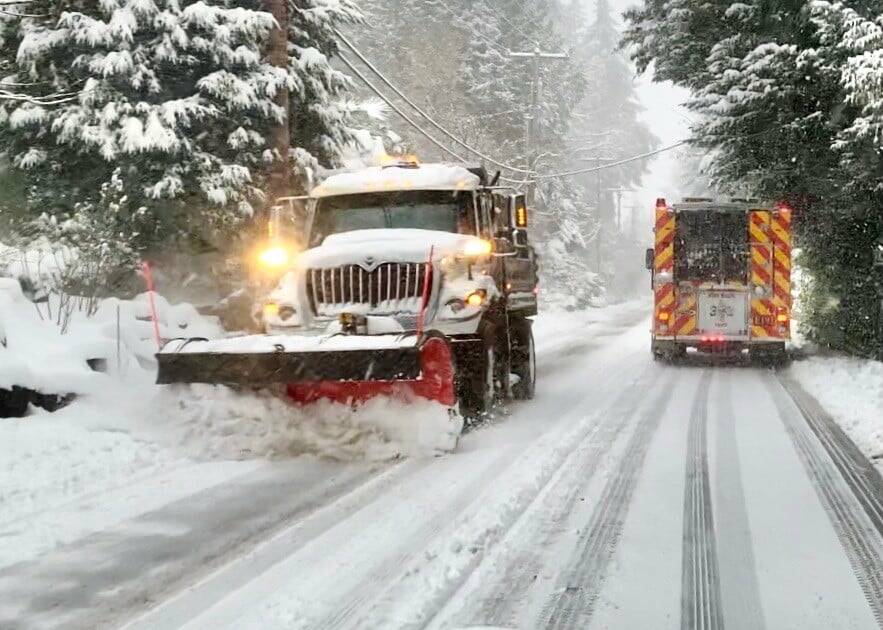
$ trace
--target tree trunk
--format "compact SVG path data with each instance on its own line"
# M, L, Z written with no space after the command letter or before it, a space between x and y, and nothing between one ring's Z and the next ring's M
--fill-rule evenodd
M271 147L276 158L270 166L268 198L268 207L272 206L277 198L289 194L291 177L289 163L290 138L289 133L289 118L290 112L289 93L288 89L281 89L274 99L283 112L283 119L270 130ZM268 59L273 66L288 69L288 51L289 9L288 0L264 0L266 9L276 20L278 27L272 31L268 45Z

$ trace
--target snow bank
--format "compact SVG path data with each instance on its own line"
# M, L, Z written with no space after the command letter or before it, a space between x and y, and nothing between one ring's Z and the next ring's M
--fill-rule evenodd
M142 294L131 300L107 299L100 302L96 312L91 316L77 309L72 310L65 334L53 319L60 307L57 296L52 296L47 304L35 304L25 297L17 280L0 277L0 341L0 387L7 388L16 385L37 390L43 393L78 394L92 393L106 386L109 376L92 371L86 361L92 359L103 359L109 375L115 375L118 370L126 371L138 364L152 364L157 349L147 294ZM202 317L191 304L172 305L156 294L155 299L161 337L168 338L188 336L217 337L223 332L215 319ZM118 355L116 337L119 332L120 340ZM119 330L116 324L119 310Z
M113 342L89 330L77 335L64 336L53 323L43 320L36 306L24 297L18 281L7 278L0 278L0 342L0 387L8 389L15 385L37 390L43 393L84 393L98 389L105 376L92 371L87 364L88 359L109 357L113 351Z
M792 363L789 373L803 385L835 419L865 454L883 468L883 363L876 361L839 357L813 357Z
M115 298L108 298L100 303L96 313L89 317L82 315L76 318L73 327L77 329L92 327L108 338L116 338L116 320L118 307L121 321L120 334L122 344L143 363L154 363L154 354L157 350L148 294L143 292L131 300L122 300ZM202 316L190 303L171 304L159 294L154 294L154 304L156 309L160 338L167 339L186 337L218 338L224 333L217 318Z

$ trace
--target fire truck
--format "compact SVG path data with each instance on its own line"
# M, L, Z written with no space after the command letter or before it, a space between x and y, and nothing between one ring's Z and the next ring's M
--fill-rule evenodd
M767 205L744 199L721 201L704 198L688 198L671 206L663 199L657 199L655 211L655 247L646 251L646 266L651 271L654 296L651 349L654 359L672 361L684 357L690 347L702 352L739 354L746 350L751 358L766 363L779 363L787 360L786 345L791 335L791 209L784 204Z

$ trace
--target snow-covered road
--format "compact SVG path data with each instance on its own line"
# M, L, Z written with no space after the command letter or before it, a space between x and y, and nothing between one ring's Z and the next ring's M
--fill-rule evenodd
M644 308L632 305L596 322L562 317L538 325L539 385L535 401L513 405L505 416L464 436L456 454L374 463L337 463L309 457L269 461L185 463L9 524L0 517L0 545L22 545L0 569L0 628L448 628L622 628L883 629L883 492L878 475L788 374L699 360L677 367L654 364L649 355ZM45 534L28 547L29 528L37 526Z

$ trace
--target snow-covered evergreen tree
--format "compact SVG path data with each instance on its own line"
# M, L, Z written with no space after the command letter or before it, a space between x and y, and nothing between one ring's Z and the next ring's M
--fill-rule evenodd
M114 218L121 234L136 235L138 248L169 245L178 238L205 240L240 224L266 203L267 176L273 162L281 157L297 170L333 164L345 146L356 139L350 124L351 107L343 94L350 85L347 77L332 67L330 60L336 49L332 28L359 19L358 8L348 0L289 0L288 68L271 65L267 58L267 40L276 23L257 1L219 0L106 0L66 5L64 13L53 15L54 3L38 3L33 14L46 16L4 20L0 34L0 63L10 84L46 85L45 90L70 96L53 107L20 101L5 101L0 112L0 135L14 167L25 173L32 216L47 214L86 225L82 215L102 211L102 191L112 179L127 201ZM286 117L274 97L283 90L290 94L289 131L292 149L290 156L273 156L268 136Z
M289 49L291 74L290 80L296 88L290 96L289 126L293 160L296 171L301 172L321 166L336 166L340 157L350 145L359 142L353 116L359 108L346 96L352 85L350 78L332 65L331 60L338 50L337 38L333 31L347 24L360 24L363 15L352 0L290 0Z
M89 203L99 202L102 187L116 172L131 205L150 209L137 218L139 233L167 239L169 229L186 229L192 222L222 224L252 213L253 203L260 198L262 152L265 148L264 128L279 115L271 99L276 90L289 88L287 76L263 62L261 46L273 23L268 14L238 7L169 0L110 0L97 4L84 3L82 11L65 11L55 23L47 18L25 18L21 22L14 77L21 81L45 82L76 97L53 108L26 103L3 104L2 133L14 165L29 175L31 204L42 213L88 212ZM137 217L122 217L124 223Z

